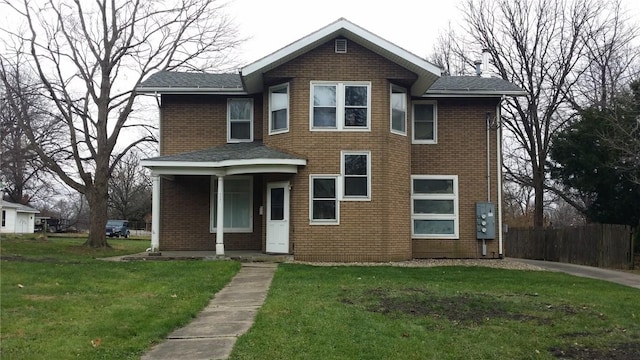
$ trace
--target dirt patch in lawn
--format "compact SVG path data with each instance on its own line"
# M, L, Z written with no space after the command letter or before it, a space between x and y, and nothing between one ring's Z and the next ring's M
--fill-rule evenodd
M425 289L389 289L377 288L365 290L361 295L344 296L340 301L344 303L361 307L368 311L393 316L401 315L416 316L425 316L446 319L455 323L466 324L475 324L495 319L501 319L517 321L534 321L542 325L546 325L552 322L552 313L560 313L564 315L574 315L585 310L576 308L565 304L549 304L530 302L524 307L509 300L513 295L506 298L485 294L459 293L447 296L436 294ZM549 316L543 315L549 312Z
M535 320L539 321L543 319L524 314L515 313L508 310L508 303L492 296L477 294L460 293L450 296L440 296L423 289L405 289L401 290L375 289L370 289L363 294L373 302L365 306L368 311L385 314L402 314L414 316L429 316L439 318L444 318L457 323L477 323L497 318L520 321Z
M559 359L569 359L592 360L608 359L617 360L636 360L640 358L640 343L622 343L620 344L615 344L606 349L596 349L579 346L572 346L564 348L556 347L549 349L549 352L555 357Z

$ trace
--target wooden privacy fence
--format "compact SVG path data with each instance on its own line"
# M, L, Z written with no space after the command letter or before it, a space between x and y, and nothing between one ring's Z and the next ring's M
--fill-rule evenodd
M632 230L630 226L607 224L590 224L585 226L554 229L509 228L505 235L505 255L511 257L561 262L607 268L628 269L633 267L633 253Z

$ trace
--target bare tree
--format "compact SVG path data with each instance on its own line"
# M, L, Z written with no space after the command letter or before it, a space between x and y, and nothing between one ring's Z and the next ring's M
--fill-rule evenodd
M602 15L608 11L604 2L596 0L579 1L539 0L507 1L466 0L464 10L467 35L481 47L489 50L497 75L516 84L526 91L527 98L507 99L507 105L503 111L502 126L513 135L514 162L524 163L519 167L506 167L506 178L523 186L529 186L534 189L534 227L544 226L544 214L545 192L549 189L547 163L552 135L564 126L575 115L565 96L575 86L584 70L584 59L588 51L587 43L601 28ZM516 171L523 168L527 171Z
M15 69L10 73L6 75L7 80L15 84L9 90L0 81L0 172L5 188L5 192L10 201L27 205L40 194L48 190L48 174L36 152L30 144L22 128L18 126L20 116L25 115L31 123L46 127L46 115L43 111L43 101L32 81L25 81L21 84L16 83L20 80L19 70ZM10 104L10 98L20 102L22 108L20 113L14 111ZM49 129L45 134L50 135L55 133Z
M229 65L228 51L238 45L237 32L228 18L224 16L222 6L214 0L168 0L163 2L140 0L98 0L91 2L76 0L52 0L28 1L0 0L5 10L26 22L26 30L22 32L6 26L2 29L15 46L2 57L3 71L15 64L16 58L7 54L21 54L21 49L26 48L29 61L52 103L54 118L66 127L69 140L52 149L43 148L38 142L39 129L33 126L22 116L20 124L41 160L69 186L85 196L90 208L90 233L86 245L92 247L107 247L104 229L107 219L108 181L116 165L129 150L144 142L155 141L154 130L147 122L133 122L131 115L135 108L136 88L151 72L178 69L204 70ZM134 127L141 128L148 133L119 148L117 143L123 132ZM59 161L50 154L65 154L65 162ZM18 111L21 105L14 101L9 104Z
M585 70L581 75L576 86L568 89L567 98L575 109L583 110L587 107L595 107L600 110L612 107L617 97L627 90L633 80L640 78L640 49L634 42L638 38L640 31L637 24L632 24L629 13L623 7L622 0L607 1L607 12L602 14L599 22L593 25L598 27L585 32Z
M133 219L142 221L144 216L151 211L151 205L152 183L147 171L140 166L140 155L136 152L130 152L127 156L120 161L115 168L109 183L109 205L111 216L121 219L133 220Z

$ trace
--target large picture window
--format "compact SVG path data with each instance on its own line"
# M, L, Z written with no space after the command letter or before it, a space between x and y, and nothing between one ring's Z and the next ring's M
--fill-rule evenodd
M227 116L228 120L227 133L227 138L228 142L248 142L253 141L253 99L243 98L228 99L228 107Z
M391 88L390 102L391 106L391 118L390 120L391 132L403 135L406 135L407 104L407 94L405 89L392 85Z
M310 220L311 224L322 224L337 225L339 222L339 209L337 176L333 175L310 175Z
M413 143L424 144L433 144L437 143L437 103L434 101L420 101L413 104Z
M224 180L224 232L252 232L252 211L253 207L252 200L252 177L226 177ZM217 227L217 178L212 176L211 197L211 232L215 232Z
M361 130L369 130L370 124L370 87L370 83L360 83L356 82L350 83L311 82L311 112L310 116L311 122L310 126L312 130L334 130L343 131L352 130L356 131Z
M414 175L411 180L412 182L411 204L412 214L412 234L414 238L435 238L458 239L459 220L458 207L458 180L457 176L446 176Z
M274 86L269 89L269 135L286 132L289 130L289 84L285 84Z
M343 200L366 200L370 199L370 177L371 171L370 152L366 151L360 152L342 151L341 174L344 182L343 189Z

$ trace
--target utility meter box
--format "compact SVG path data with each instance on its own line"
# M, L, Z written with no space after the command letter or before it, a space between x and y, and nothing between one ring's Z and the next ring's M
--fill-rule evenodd
M493 203L487 202L480 202L476 204L476 219L477 239L481 240L488 239L495 239L495 208Z

